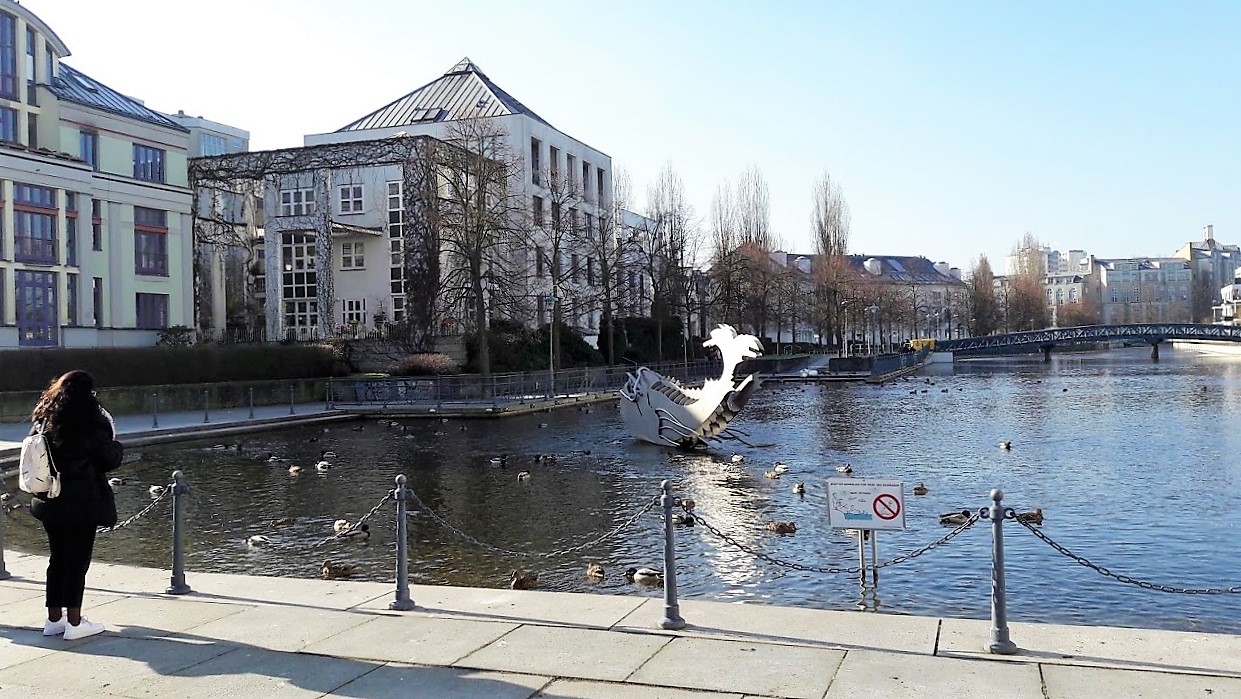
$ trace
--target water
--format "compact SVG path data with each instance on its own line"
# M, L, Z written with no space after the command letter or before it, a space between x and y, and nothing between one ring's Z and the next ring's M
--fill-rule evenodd
M658 493L659 480L673 477L714 524L749 546L804 565L856 566L856 540L826 526L825 481L841 463L851 463L857 475L926 483L928 496L907 496L907 530L879 535L881 560L915 549L950 531L937 523L938 513L986 506L991 487L1002 487L1006 504L1020 510L1043 508L1047 534L1081 555L1134 578L1186 587L1241 586L1236 541L1241 531L1241 437L1238 431L1241 360L1199 358L1169 351L1154 365L1144 349L1100 354L1062 355L1046 366L1038 358L982 360L935 368L919 377L882 387L857 384L798 386L765 385L736 424L766 448L732 448L685 462L670 462L667 450L631 441L613 405L500 420L405 421L406 433L371 422L291 429L243 437L244 453L209 449L209 442L136 449L142 457L121 470L130 481L117 495L122 517L149 503L148 484L166 482L172 469L183 468L194 490L189 509L188 578L194 570L313 577L326 558L358 564L356 579L391 581L394 525L391 506L372 520L373 539L317 545L338 518L356 519L379 501L397 473L408 474L411 488L448 521L484 541L509 549L546 552L589 540L622 521ZM877 595L861 595L857 579L778 568L725 545L700 526L678 530L680 593L687 598L975 618L988 616L990 533L983 523L941 548L883 571ZM1117 583L1072 562L1013 524L1006 535L1010 620L1241 633L1241 595L1199 596L1159 593ZM619 575L627 566L662 566L661 523L656 509L621 536L576 555L539 562L500 556L463 544L425 517L410 519L411 582L504 588L514 568L538 569L541 589L657 596L660 590L634 588ZM161 506L148 520L99 539L97 559L153 566L168 566L168 509ZM42 531L10 518L10 546L42 551ZM783 537L762 529L769 520L797 521L798 533ZM330 472L317 474L311 466L325 447L339 453ZM292 478L286 465L264 462L271 451L308 469ZM601 584L583 575L588 561L598 561L609 573ZM251 550L244 542L253 533L271 536L271 547ZM777 459L792 469L777 481L762 477ZM297 525L272 529L270 519L297 516ZM488 463L499 453L510 454L507 469ZM535 462L541 452L559 455L553 464ZM741 465L726 463L733 450L747 457ZM791 492L798 480L807 485L804 498Z

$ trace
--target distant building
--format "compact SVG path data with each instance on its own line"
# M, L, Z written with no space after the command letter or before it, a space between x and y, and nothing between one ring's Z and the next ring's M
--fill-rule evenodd
M895 343L914 338L953 338L961 336L968 324L967 285L962 281L960 269L943 262L934 263L924 257L871 255L848 255L847 260L859 277L860 283L856 317L865 321L865 310L877 307L872 313L880 329L880 339Z
M161 328L193 324L193 290L190 215L191 198L187 180L188 129L62 62L70 51L56 33L26 7L13 0L0 0L0 199L5 203L0 213L0 348L122 346L153 345Z
M1193 322L1191 290L1193 282L1193 268L1189 260L1174 258L1160 258L1092 259L1092 271L1086 281L1090 292L1098 299L1102 324L1115 324L1167 322Z
M189 157L204 157L244 152L248 151L250 135L246 130L209 120L201 116L194 117L188 116L183 110L173 114L164 114L171 120L179 124L188 130L190 136Z
M1206 323L1210 319L1212 306L1221 303L1220 289L1231 283L1235 269L1241 265L1241 246L1222 244L1215 240L1213 225L1205 225L1203 229L1202 241L1189 241L1172 255L1176 258L1180 258L1188 261L1194 272L1194 284L1191 290L1191 296L1193 320Z

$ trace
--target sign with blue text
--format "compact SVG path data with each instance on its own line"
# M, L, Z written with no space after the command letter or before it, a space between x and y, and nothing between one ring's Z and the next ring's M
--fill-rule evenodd
M903 482L894 480L863 479L857 478L833 478L827 480L827 488L829 512L829 525L835 528L846 528L876 530L903 530L905 526L905 513L903 493Z

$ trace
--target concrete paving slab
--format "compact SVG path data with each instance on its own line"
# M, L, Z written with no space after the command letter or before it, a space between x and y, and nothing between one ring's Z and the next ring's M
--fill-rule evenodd
M992 663L928 656L857 650L848 652L826 694L826 699L842 699L865 696L869 699L921 699L927 697L951 697L955 699L1043 699L1038 667L1034 665Z
M433 665L448 665L493 642L517 628L516 624L421 617L385 617L381 615L353 628L347 633L333 636L306 646L302 652L341 657Z
M1020 649L1016 656L992 656L982 649L988 637L990 622L977 620L943 619L938 655L951 657L1012 660L1030 662L1138 669L1162 672L1219 675L1241 677L1241 636L1218 634L1109 627L1096 627L1019 623L1010 624L1010 636Z
M128 597L120 599L101 608L92 616L107 624L109 629L122 636L153 638L189 631L210 622L254 608L249 606L206 603L182 597Z
M88 598L98 593L127 595L132 594L161 594L170 582L171 572L155 569L93 561L88 572L86 589ZM6 566L15 577L1 584L20 583L43 585L46 576L47 556L38 554L33 554L19 559L10 566L6 557Z
M785 643L847 649L877 649L930 654L934 651L939 622L937 618L841 611L695 601L680 601L681 615L690 625L675 634L685 636L745 640L769 643ZM643 605L617 624L617 630L648 632L659 632L656 625L663 617L663 599L647 599Z
M19 629L4 627L0 627L0 670L51 654L64 648L65 642L61 637L46 637L42 636L41 630ZM9 682L0 682L0 687L8 686Z
M1129 699L1161 699L1168 697L1215 699L1241 699L1241 679L1165 673L1144 672L1068 666L1044 665L1042 669L1047 699L1095 699L1108 696Z
M635 671L670 640L664 637L564 627L532 626L520 627L502 638L455 663L459 667L540 674L567 678L621 681Z
M741 694L693 691L675 688L653 687L645 685L622 684L577 680L557 680L536 695L534 699L743 699Z
M32 585L25 586L0 586L0 605L3 605L29 599L41 599L43 596L43 590Z
M0 699L64 699L64 695L59 692L54 686L36 686L32 685L38 678L30 678L26 680L32 684L16 684L6 683L0 684ZM106 697L117 696L106 692L97 692L92 696L102 696Z
M491 672L452 668L424 667L390 663L326 695L330 697L356 697L370 699L526 699L550 682L552 678L533 675Z
M43 624L47 617L47 609L44 605L44 596L40 594L30 598L0 606L0 627L11 627L23 629L37 629L41 632ZM100 598L88 594L84 600L84 615L89 618L106 614L103 610L112 602L119 600L124 598L109 596Z
M308 645L364 624L374 618L366 614L283 607L265 605L249 608L239 613L229 615L193 628L190 633L194 636L247 644L271 650L292 652L300 650Z
M754 695L817 699L823 696L844 656L843 651L737 641L694 638L675 638L628 678L628 682L718 691L740 691Z
M412 586L411 596L417 606L416 611L421 614L499 621L525 622L607 629L630 615L643 604L646 598L542 591L519 591L503 589L469 588L445 586ZM393 614L406 614L387 610L389 596L363 604L358 608Z
M266 699L299 699L322 696L376 669L378 665L368 662L285 653L242 647L172 674L159 676L123 689L120 693L128 697L193 697L197 699L236 699L240 697L262 697Z
M249 604L271 604L305 606L326 609L345 610L393 593L394 584L340 581L194 572L186 572L186 581L194 590L188 597L202 601Z
M78 645L64 651L46 655L0 671L0 685L12 682L31 682L31 678L56 678L56 686L67 696L94 696L107 691L123 691L124 687L147 682L166 674L189 667L233 650L235 646L220 644L199 644L143 640L100 635L95 642Z

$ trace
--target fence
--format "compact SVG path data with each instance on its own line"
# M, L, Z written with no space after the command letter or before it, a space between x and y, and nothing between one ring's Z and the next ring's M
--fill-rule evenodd
M554 372L528 372L495 374L487 377L471 375L457 376L348 379L331 379L327 385L327 402L329 407L345 405L401 405L437 407L490 405L496 407L558 397L567 397L618 390L625 383L630 367L590 367L558 370ZM720 374L723 365L718 362L702 361L651 365L653 370L684 382L695 382Z
M339 529L332 535L312 544L316 547L369 530L369 521L392 501L396 507L395 557L396 589L389 609L406 611L416 607L410 595L407 517L421 514L460 540L494 554L510 557L548 559L575 554L624 533L658 506L663 519L664 570L633 569L626 575L636 582L656 582L664 587L664 608L660 626L666 629L681 629L688 624L680 613L677 595L676 544L676 524L698 523L722 543L768 564L827 575L859 575L864 589L868 572L877 586L879 570L906 562L940 548L986 519L991 525L991 623L988 650L995 654L1013 654L1019 650L1011 638L1007 622L1004 543L1004 521L1016 521L1021 528L1069 559L1112 580L1158 592L1195 595L1241 594L1241 586L1205 588L1189 588L1145 581L1113 571L1072 552L1039 529L1037 519L1021 515L1002 505L1003 494L999 489L991 491L989 506L951 515L960 522L951 532L914 550L883 561L862 562L856 567L825 567L782 559L742 542L750 537L733 535L715 526L693 501L674 497L671 481L662 480L658 494L636 505L632 514L602 534L555 551L539 552L509 550L484 542L440 516L407 487L405 475L397 475L394 489L386 493L363 517ZM166 594L186 594L191 592L184 571L184 499L190 490L181 471L175 471L167 486L151 486L153 501L136 514L99 534L106 534L135 524L172 496L172 573ZM4 529L9 512L24 508L23 504L11 505L7 496L0 504L0 581L11 576L4 564ZM323 565L323 577L334 577L330 561ZM514 573L513 587L518 587L519 575ZM865 537L859 536L860 551ZM684 513L673 512L678 506Z

